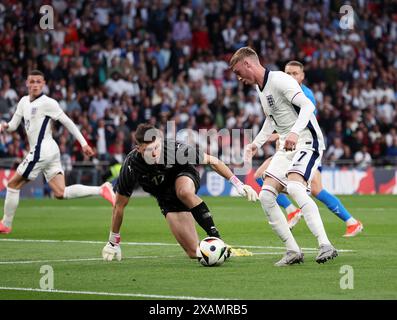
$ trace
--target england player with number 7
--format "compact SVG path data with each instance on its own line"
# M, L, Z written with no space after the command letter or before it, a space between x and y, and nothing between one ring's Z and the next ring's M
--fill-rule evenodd
M326 233L316 204L307 193L307 188L321 161L322 154L325 148L323 136L314 114L315 106L304 94L297 81L289 75L281 71L270 71L261 65L257 53L249 47L243 47L235 52L230 61L230 67L237 76L240 81L247 85L255 85L266 119L261 130L252 143L245 147L245 159L249 161L257 151L269 138L274 130L280 135L280 147L273 157L268 168L265 173L265 179L259 196L262 207L267 215L272 228L286 245L287 251L283 258L274 265L279 266L285 266L303 262L303 254L290 231L287 221L276 200L279 193L285 190L296 202L302 210L305 220L310 230L317 239L319 246L319 252L315 260L320 264L336 257L338 253L329 240Z

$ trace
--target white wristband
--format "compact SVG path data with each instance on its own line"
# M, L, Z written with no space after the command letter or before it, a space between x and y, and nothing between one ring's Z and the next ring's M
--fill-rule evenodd
M121 238L119 233L110 232L109 241L110 242L113 244L117 244L118 246L119 242L120 244Z
M235 175L233 176L229 179L229 182L233 184L233 186L235 186L237 188L244 185Z

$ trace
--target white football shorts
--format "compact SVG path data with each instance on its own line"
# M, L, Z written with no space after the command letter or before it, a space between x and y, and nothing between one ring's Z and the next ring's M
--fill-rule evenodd
M302 148L292 151L278 150L274 155L265 173L268 176L276 180L285 187L286 187L288 181L287 176L288 173L297 173L303 176L309 187L310 186L310 182L314 175L314 174L321 163L322 155L323 151L315 151L311 149Z
M34 152L30 152L27 156L17 168L17 173L29 180L35 180L41 171L43 173L47 182L49 181L59 173L64 174L61 163L60 158L60 152L47 156L42 154L38 159Z

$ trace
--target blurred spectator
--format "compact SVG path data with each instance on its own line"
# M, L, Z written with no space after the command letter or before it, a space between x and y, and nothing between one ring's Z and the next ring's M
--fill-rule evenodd
M232 51L232 48L235 42L235 37L236 39L237 32L233 26L232 21L229 21L226 26L226 27L222 32L223 41L225 46L226 51Z
M342 141L340 137L335 137L332 144L329 146L325 154L326 159L333 161L340 159L344 154L344 147Z
M353 159L353 155L352 155L350 147L348 145L344 145L343 148L343 154L339 159L339 160L343 161L344 164L346 164L352 161Z
M105 114L106 109L110 108L109 100L105 98L102 92L103 91L98 91L94 98L91 102L90 104L89 111L90 114L94 113L96 114L98 119L103 119Z
M204 79L204 72L202 68L201 69L197 61L193 61L192 65L188 70L188 74L189 78L192 82L196 82L203 81Z
M265 119L255 91L238 81L227 65L231 54L239 47L248 45L257 50L264 65L273 70L282 70L287 60L298 60L305 64L306 83L313 91L317 101L317 117L329 145L324 159L350 161L353 157L364 158L358 162L366 164L366 152L372 156L372 163L384 163L384 159L396 158L395 149L397 114L397 31L395 16L397 5L395 1L384 1L378 6L366 1L352 1L358 21L354 30L341 30L333 1L284 1L282 6L278 2L221 0L201 1L160 1L98 0L52 1L56 16L55 29L42 31L37 22L40 3L15 0L0 4L0 120L9 120L19 99L26 94L25 77L28 71L37 68L42 70L46 77L45 93L56 99L81 129L88 140L98 148L99 157L105 159L110 152L121 158L134 143L132 136L139 122L149 122L165 129L167 121L175 121L174 129L248 128L257 133ZM21 126L15 135L5 134L0 143L0 157L23 155L29 148ZM56 123L53 132L73 161L79 160L77 146L63 127ZM266 145L266 150L258 153L258 158L271 155L274 150ZM236 150L227 149L228 155L237 160Z
M361 168L365 168L371 165L372 159L371 155L368 153L368 149L366 145L362 146L361 150L357 151L354 155L354 162L357 167Z
M67 146L64 144L60 144L62 145L59 145L61 155L61 159L62 167L64 170L66 175L71 171L72 171L73 166L72 165L72 159L70 155L67 151Z
M16 92L12 87L11 89L10 81L8 80L4 81L3 80L2 87L1 92L2 92L1 96L5 99L10 107L15 107L18 99L18 96Z
M99 160L106 160L107 156L107 148L106 135L105 120L101 118L98 122L97 134L96 139L96 148Z
M216 87L214 85L211 79L207 77L202 85L201 83L201 92L202 94L209 104L210 104L216 99L217 95Z
M189 41L192 39L192 35L190 25L188 21L187 22L187 18L186 14L182 13L181 13L176 23L174 24L172 34L172 39L175 41Z
M390 157L397 157L397 136L394 136L392 144L388 147L387 148L386 155Z

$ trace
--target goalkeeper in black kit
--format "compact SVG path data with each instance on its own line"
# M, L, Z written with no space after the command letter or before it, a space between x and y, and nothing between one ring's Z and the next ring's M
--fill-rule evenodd
M199 242L199 238L195 226L195 221L204 229L208 236L221 238L215 225L209 209L204 201L196 194L200 185L200 177L194 165L210 165L215 171L234 185L240 195L244 196L250 201L256 201L258 197L257 193L249 186L242 183L222 161L217 158L203 152L198 148L164 138L159 130L148 124L140 124L137 129L135 135L137 146L127 156L122 166L118 180L115 187L116 201L113 210L112 223L109 241L103 249L102 254L104 260L109 261L116 259L120 261L122 257L120 245L120 232L124 211L136 186L140 185L144 190L156 198L159 206L168 223L169 227L175 238L190 258L197 258L196 251ZM236 250L236 255L245 255L244 251Z

